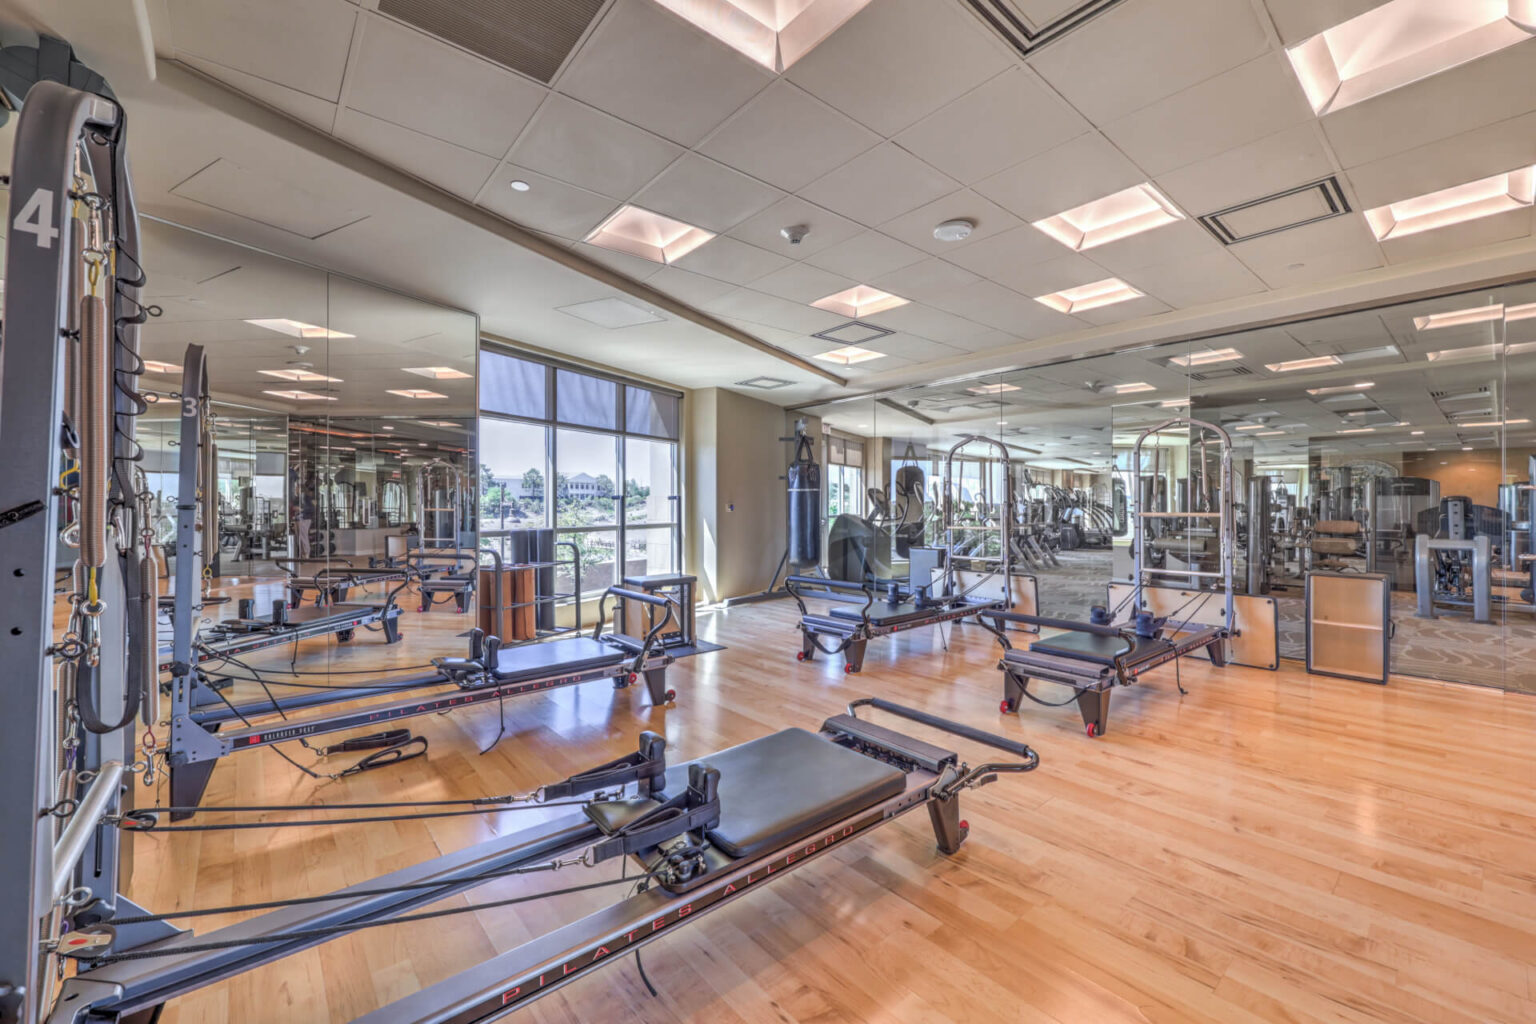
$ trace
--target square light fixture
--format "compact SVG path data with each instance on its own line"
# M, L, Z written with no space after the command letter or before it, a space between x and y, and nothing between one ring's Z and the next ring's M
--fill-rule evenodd
M1060 312L1070 314L1089 310L1141 297L1143 293L1117 278L1110 278L1047 295L1035 297L1037 301Z
M1271 372L1280 373L1298 371L1327 367L1341 364L1342 360L1335 354L1281 362L1273 364L1265 364L1265 368Z
M979 395L992 395L1021 390L1016 386L1004 383L996 383L966 388L969 393Z
M1499 304L1489 305L1414 317L1413 321L1416 331L1440 329L1503 319L1505 309Z
M263 390L263 393L271 396L297 401L318 401L323 400L336 401L336 397L317 394L302 390Z
M1502 353L1503 347L1491 343L1468 346L1460 348L1426 352L1425 357L1427 361L1445 363L1478 361L1495 358Z
M452 428L461 427L460 423L454 421L438 420L415 420L414 422L425 426L443 428Z
M1032 222L1033 226L1074 251L1082 251L1185 219L1184 215L1150 183L1143 183L1036 222Z
M1374 433L1376 428L1372 427L1362 427L1358 428L1341 429L1335 432L1339 434L1353 434Z
M293 337L308 339L339 339L354 338L354 335L287 318L258 318L256 319L245 319L244 322Z
M386 389L387 393L410 399L446 399L447 395L424 389L408 388L406 389Z
M655 0L659 4L772 72L783 72L815 47L871 1L867 0Z
M1536 302L1517 306L1505 306L1504 311L1504 318L1507 323L1536 317Z
M260 374L294 382L306 382L310 383L321 382L341 383L341 379L312 371L300 369L282 369L280 370L258 370Z
M1133 383L1111 384L1104 385L1097 389L1100 393L1120 395L1148 392L1157 390L1155 386L1145 382L1131 382Z
M431 366L427 367L406 367L401 369L405 372L433 379L440 380L469 379L472 375L451 367L443 366Z
M1238 431L1254 431L1263 430L1266 424L1239 424L1234 429Z
M844 366L848 366L874 359L884 358L886 354L853 346L847 346L815 355L814 358Z
M1168 359L1168 364L1187 368L1209 365L1241 359L1244 355L1238 350L1230 347L1221 349L1191 353L1172 357Z
M142 361L145 372L160 375L171 375L183 373L183 365L161 361L145 359Z
M1536 31L1536 7L1527 0L1393 0L1330 28L1286 51L1314 113L1322 115L1416 82L1525 40Z
M818 299L810 304L815 307L837 313L854 319L878 313L907 304L909 300L865 285L859 285L844 291Z
M1187 398L1177 398L1160 401L1159 408L1170 409L1185 407L1191 405L1191 400Z
M1531 207L1536 199L1536 168L1527 166L1368 210L1365 217L1376 239L1380 241L1399 238L1488 216Z
M1260 431L1252 435L1256 437L1270 437L1283 435L1287 432L1283 430L1268 430L1264 431Z
M1368 390L1376 386L1374 382L1361 382L1349 385L1339 385L1307 389L1308 395L1329 395Z
M1345 363L1365 361L1377 359L1396 357L1402 355L1396 345L1389 344L1371 348L1342 353L1338 355L1339 360Z
M1498 420L1475 422L1456 423L1456 427L1471 428L1492 428L1525 425L1530 423L1530 419L1524 418L1516 419Z
M588 243L663 264L673 263L715 237L714 233L627 203L609 216L584 239Z

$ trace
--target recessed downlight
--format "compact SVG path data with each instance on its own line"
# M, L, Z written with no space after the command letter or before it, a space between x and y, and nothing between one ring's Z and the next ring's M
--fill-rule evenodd
M885 311L908 303L907 299L864 285L859 285L844 291L815 300L810 305L855 319Z
M626 204L613 213L585 238L588 243L664 264L673 263L715 237L714 233L639 207Z
M814 358L844 366L849 366L866 361L885 357L885 353L865 349L855 346L844 347L815 355Z
M520 179L515 179L509 182L509 186L513 191L520 192L529 192L532 186L527 181Z

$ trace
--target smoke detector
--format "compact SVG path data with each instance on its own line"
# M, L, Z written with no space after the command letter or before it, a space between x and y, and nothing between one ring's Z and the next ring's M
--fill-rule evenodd
M954 219L942 223L936 226L933 233L936 240L947 242L956 242L961 241L969 237L975 229L975 223L967 219Z

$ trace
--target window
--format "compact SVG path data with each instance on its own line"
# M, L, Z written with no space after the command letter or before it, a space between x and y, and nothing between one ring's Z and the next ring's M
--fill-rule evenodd
M827 511L829 521L842 514L863 515L864 495L862 469L858 467L838 465L828 465L826 476Z
M580 593L590 598L627 577L681 571L681 518L677 438L681 427L680 395L486 349L482 352L480 528L483 546L497 547L507 556L515 530L554 528L559 558L568 560L556 569L555 592L568 594L577 590L573 555L580 560Z

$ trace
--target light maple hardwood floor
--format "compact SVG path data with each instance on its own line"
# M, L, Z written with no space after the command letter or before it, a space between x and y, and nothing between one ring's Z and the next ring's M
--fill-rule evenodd
M626 959L535 1004L521 1019L546 1022L975 1024L979 1022L1301 1024L1536 1022L1536 697L1402 678L1385 687L1307 675L1295 662L1271 672L1185 663L1181 698L1169 667L1116 694L1107 737L1088 740L1073 707L1000 715L995 643L976 626L954 629L946 652L931 629L872 642L864 674L846 678L836 664L798 665L790 601L701 614L700 633L730 649L674 665L675 706L650 709L641 686L617 692L602 682L506 702L507 737L481 757L499 727L494 706L405 723L431 740L430 757L337 783L310 781L265 749L228 757L213 775L210 804L452 798L522 791L631 750L640 729L661 731L680 761L790 725L813 728L855 696L879 695L1029 741L1041 753L1041 768L966 796L971 839L954 858L937 853L925 815L911 815L648 947L644 959L661 996L652 999ZM343 1021L448 975L620 894L610 891L356 934L181 999L168 1007L161 1024ZM136 837L131 895L156 911L320 893L527 825L538 813L328 828ZM387 649L374 637L305 646L298 663L351 669L411 664L458 649L463 616L406 614L407 642ZM536 878L497 882L450 903L503 898L548 883Z

